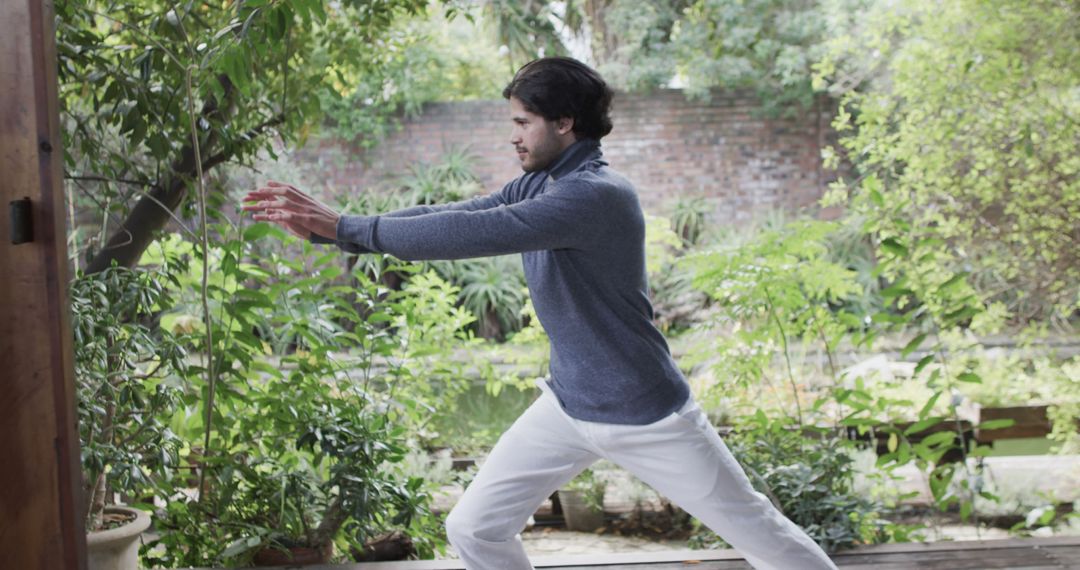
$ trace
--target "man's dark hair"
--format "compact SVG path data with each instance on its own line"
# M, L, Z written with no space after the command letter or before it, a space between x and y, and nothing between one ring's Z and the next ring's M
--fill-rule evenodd
M573 130L579 137L599 139L611 132L612 124L609 114L613 93L599 74L588 66L574 59L566 57L546 57L531 61L520 68L503 91L503 96L507 99L514 97L521 101L526 110L553 121L567 116L574 120Z

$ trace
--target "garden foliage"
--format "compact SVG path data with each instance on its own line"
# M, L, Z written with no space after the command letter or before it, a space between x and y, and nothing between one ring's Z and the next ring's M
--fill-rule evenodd
M983 299L1005 311L1017 322L1037 321L1061 327L1080 306L1080 148L1080 67L1075 60L1080 48L1080 12L1075 3L1050 1L940 2L911 0L893 5L886 3L864 14L857 32L835 38L819 69L819 82L830 85L841 98L841 110L834 125L843 137L830 162L846 157L856 165L859 177L838 182L825 203L842 203L865 216L867 231L875 233L893 252L939 249L933 264L916 255L906 256L912 263L895 265L909 274L936 271L937 275L964 273Z
M157 328L147 321L154 312L170 306L172 285L168 268L161 272L141 272L115 267L94 275L79 275L71 285L70 292L78 415L87 530L101 530L104 510L116 492L140 498L150 491L155 480L175 474L183 441L169 428L168 419L180 403L187 366L187 354L182 342L168 331Z
M966 440L962 424L972 403L1049 399L1056 440L1075 446L1080 393L1076 363L1050 355L989 363L981 338L1026 327L1024 340L1048 329L1070 332L1080 300L1076 251L1080 169L1077 9L1065 2L775 1L488 3L482 12L451 2L441 7L413 1L319 3L305 0L175 5L147 0L132 3L62 2L56 5L67 172L78 206L90 206L92 232L75 234L91 265L71 288L80 428L91 528L115 493L157 512L157 537L143 552L146 563L168 567L245 564L259 548L334 544L341 559L358 556L382 531L405 530L426 558L446 545L429 501L434 488L410 454L447 444L481 454L497 435L490 426L455 425L444 416L484 411L469 377L479 377L491 397L546 373L547 339L530 304L517 256L452 262L406 263L381 254L351 258L289 238L271 225L234 223L224 190L189 197L197 173L227 162L251 163L256 153L302 142L328 111L335 135L373 143L391 127L393 114L448 92L464 99L492 89L503 62L478 56L444 20L424 18L442 9L455 26L482 16L508 44L508 62L545 47L560 52L557 27L590 32L591 52L619 86L644 89L678 79L700 96L715 88L749 88L765 94L765 107L793 111L828 91L839 97L839 141L827 164L846 168L823 203L847 208L834 222L775 215L758 226L725 230L711 227L708 200L687 198L676 205L671 220L647 214L647 266L658 326L670 334L708 332L705 350L679 360L685 369L712 373L692 378L697 395L711 409L725 409L737 431L731 444L758 487L828 549L918 536L889 519L896 495L859 493L852 456L881 445L875 468L881 489L898 466L914 465L925 473L936 507L978 520L978 506L996 499L979 466L988 449ZM450 148L441 164L417 166L390 197L363 194L345 207L363 213L464 199L481 190L464 149ZM454 357L495 340L526 355L509 356L530 378ZM887 352L906 372L897 380L859 373L849 359L872 351ZM209 208L207 240L194 246L187 224L196 204ZM520 24L542 21L541 38L521 36ZM1043 509L1029 519L1043 525L1054 513ZM183 233L159 233L170 222Z
M363 272L343 273L333 252L316 255L312 245L302 243L300 257L270 254L253 262L243 261L255 240L272 236L296 245L280 230L264 224L217 230L227 236L210 253L211 277L209 283L215 344L207 348L196 295L200 279L189 262L202 251L174 238L152 247L139 270L116 268L79 279L73 286L81 418L88 481L99 483L98 473L108 472L112 484L100 503L111 502L111 490L158 499L142 506L156 510L159 536L143 550L147 562L168 567L242 563L261 548L335 544L342 556L362 555L366 543L387 530L405 530L421 555L429 556L444 545L440 521L430 511L429 483L404 466L406 451L416 443L435 408L448 405L464 387L461 366L449 360L447 352L472 338L462 331L472 318L455 304L458 292L434 274L415 266L389 267L414 274L403 291L389 291ZM213 349L218 399L208 411L208 389L204 353Z

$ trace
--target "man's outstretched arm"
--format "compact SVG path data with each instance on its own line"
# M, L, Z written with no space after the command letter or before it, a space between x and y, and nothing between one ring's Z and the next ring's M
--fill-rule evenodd
M455 210L468 211L484 210L506 204L505 193L509 184L501 190L490 194L459 201L444 204L428 205L417 205L381 214L380 217L411 217L445 211ZM309 238L313 243L330 244L335 244L343 250L353 254L368 253L377 253L355 243L342 241L332 237L326 237L312 233Z
M369 250L388 253L405 260L459 259L500 255L539 250L587 247L591 239L603 224L605 206L601 197L602 190L585 186L551 188L541 195L506 205L475 211L449 210L404 218L356 215L342 216L337 224L336 237L338 241L352 243Z
M244 204L243 210L256 212L253 219L260 221L273 221L297 236L315 243L333 244L350 253L375 253L355 243L336 240L336 226L339 214L327 206L291 185L270 180L267 185L249 193L243 200L255 204ZM383 217L408 217L450 210L472 211L496 207L507 203L507 193L513 183L508 183L501 191L451 203L434 205L418 205L382 214ZM287 220L274 215L290 211L293 215Z
M407 217L351 215L328 215L292 199L265 201L274 205L256 205L245 208L264 211L254 217L282 224L294 224L320 235L333 234L338 243L352 244L361 251L388 253L405 260L454 259L490 256L538 250L585 247L602 225L605 207L601 189L586 186L553 187L537 197L479 210L449 209Z

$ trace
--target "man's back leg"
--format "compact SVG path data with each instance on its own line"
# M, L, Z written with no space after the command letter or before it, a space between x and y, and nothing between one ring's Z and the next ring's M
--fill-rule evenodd
M641 426L605 425L606 429L597 429L598 441L608 458L633 474L697 518L740 552L758 570L836 570L835 566L820 547L801 529L786 517L763 495L753 489L747 476L698 405L691 399L682 410L652 424Z

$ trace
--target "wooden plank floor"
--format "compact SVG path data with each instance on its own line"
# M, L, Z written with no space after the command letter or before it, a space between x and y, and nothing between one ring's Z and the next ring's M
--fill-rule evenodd
M850 550L833 555L833 559L842 570L977 570L1007 568L1019 570L1043 570L1080 569L1080 536L1068 537L876 545ZM732 550L704 551L680 551L616 554L535 557L532 561L536 569L552 568L563 570L748 570L752 567ZM364 563L337 565L307 566L303 570L463 570L464 566L457 560Z

